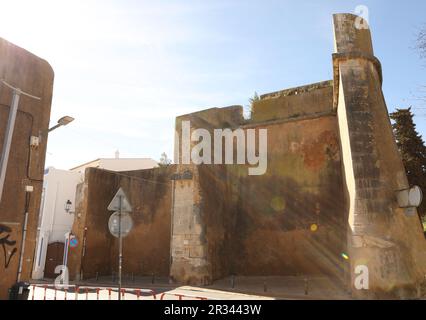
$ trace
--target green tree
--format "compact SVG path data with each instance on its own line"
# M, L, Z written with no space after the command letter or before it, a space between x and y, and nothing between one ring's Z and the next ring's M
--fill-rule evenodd
M257 92L255 92L253 97L249 99L249 104L248 109L250 113L250 118L252 117L254 104L258 101L260 101L261 100Z
M393 128L398 147L402 156L410 185L418 185L426 196L426 147L421 135L417 132L413 117L414 116L410 108L406 109L398 109L393 113L390 116L393 121ZM426 201L424 201L419 209L419 213L423 216L426 216Z
M159 163L159 166L162 167L167 167L171 165L172 163L172 162L168 157L166 153L164 153L166 152L162 153Z

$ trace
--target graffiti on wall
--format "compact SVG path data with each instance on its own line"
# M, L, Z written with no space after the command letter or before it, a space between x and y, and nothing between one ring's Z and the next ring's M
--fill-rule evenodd
M4 267L6 270L9 266L13 257L16 253L17 252L17 248L15 247L16 243L16 241L10 240L10 233L13 231L8 227L0 224L0 244L3 250L4 258Z

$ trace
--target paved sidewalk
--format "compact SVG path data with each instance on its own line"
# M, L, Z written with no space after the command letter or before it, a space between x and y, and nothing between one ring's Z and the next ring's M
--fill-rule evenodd
M216 300L247 300L278 299L303 300L347 300L352 298L338 283L327 278L281 277L230 277L217 281L212 285L205 287L183 286L171 283L168 278L134 277L128 277L123 277L123 288L127 288L126 300L137 300L137 295L131 293L132 289L142 289L153 290L157 295L157 299L163 298L165 300L191 299L204 298ZM108 300L110 296L108 289L117 287L116 279L112 277L102 277L98 279L89 279L78 283L78 287L104 288L99 292L100 300ZM91 290L87 295L83 292L77 296L79 300L84 300L87 298L90 300L97 300L96 290ZM44 289L37 288L35 294L36 298L43 300ZM53 299L55 290L48 288L47 299ZM140 298L144 300L153 299L152 295L142 293ZM111 291L111 299L116 300L118 297L117 289ZM53 285L53 281L35 282L42 286L46 284ZM57 291L57 299L64 299L64 293ZM70 292L67 297L71 297ZM76 285L71 282L70 285ZM182 295L185 297L178 297Z
M234 277L236 278L229 277L218 281L208 287L222 290L236 292L244 292L244 293L261 295L273 297L278 299L313 300L351 300L351 295L342 288L341 284L328 278L320 277L312 277L308 278L302 277Z

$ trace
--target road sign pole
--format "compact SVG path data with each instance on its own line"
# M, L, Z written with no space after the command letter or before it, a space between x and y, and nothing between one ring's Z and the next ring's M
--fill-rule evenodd
M108 207L108 211L115 211L115 213L111 215L108 225L110 231L113 236L119 239L118 269L118 300L122 300L121 294L122 292L122 275L123 253L123 238L128 235L133 226L133 222L129 214L132 210L130 203L122 188L120 188ZM124 220L123 217L123 212L124 214Z
M122 280L122 234L121 230L122 220L122 198L120 195L119 200L119 277L119 290L118 294L119 298L118 300L121 300Z

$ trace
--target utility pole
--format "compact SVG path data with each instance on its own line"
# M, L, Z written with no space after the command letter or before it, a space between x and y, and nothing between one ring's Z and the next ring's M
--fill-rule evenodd
M14 130L16 122L17 114L21 95L26 96L35 100L41 100L41 98L34 96L24 92L20 89L14 87L2 79L0 79L0 83L1 83L13 91L12 102L5 134L4 144L0 161L0 201L1 203L3 193L8 163L11 147Z

